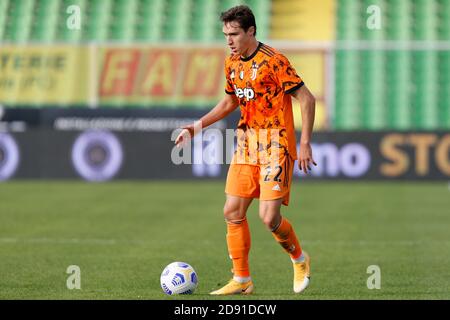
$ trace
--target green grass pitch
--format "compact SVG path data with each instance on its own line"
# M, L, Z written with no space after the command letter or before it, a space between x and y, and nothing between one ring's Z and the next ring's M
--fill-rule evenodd
M227 254L225 238L226 229L222 214L224 181L150 182L116 182L101 184L91 184L80 182L44 182L14 181L0 184L0 299L295 299L448 299L450 295L450 192L447 183L377 182L321 182L295 183L292 188L290 206L282 208L282 214L292 222L303 247L312 257L312 276L310 286L301 296L292 292L292 267L289 259L258 218L258 200L254 201L248 214L252 238L250 265L256 291L253 296L212 297L207 294L230 280L231 263ZM164 295L159 284L160 274L166 264L175 261L189 262L198 272L199 286L192 296L173 297ZM68 265L78 265L81 270L81 289L69 290L66 286ZM367 289L367 267L378 265L381 271L381 289Z

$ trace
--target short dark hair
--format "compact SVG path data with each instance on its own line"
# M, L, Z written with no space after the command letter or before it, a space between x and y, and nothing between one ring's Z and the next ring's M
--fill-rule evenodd
M248 6L244 5L239 5L234 7L233 7L226 11L221 13L220 20L224 23L234 22L232 21L238 22L241 28L246 32L252 25L255 30L254 35L256 35L256 23L254 15L252 11Z

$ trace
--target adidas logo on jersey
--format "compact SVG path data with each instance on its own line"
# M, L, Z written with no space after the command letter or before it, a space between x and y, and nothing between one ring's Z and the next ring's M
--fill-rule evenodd
M241 99L245 97L247 101L254 98L255 97L255 93L253 89L251 88L247 88L241 89L243 88L237 88L236 84L235 86L234 84L235 93L237 97Z
M281 189L279 185L277 184L271 189L274 191L281 191Z

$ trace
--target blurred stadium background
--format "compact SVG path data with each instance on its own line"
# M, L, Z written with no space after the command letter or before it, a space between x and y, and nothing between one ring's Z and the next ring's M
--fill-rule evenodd
M219 272L228 270L222 218L223 184L228 166L221 164L221 137L213 136L195 143L193 153L194 165L174 165L171 160L173 130L198 118L217 103L224 90L223 60L228 53L218 18L221 12L237 4L250 5L257 19L257 38L286 54L317 99L313 151L319 166L307 178L297 171L294 189L300 196L289 209L302 238L317 259L316 283L305 298L449 298L450 286L449 191L450 157L450 0L37 0L0 0L0 181L9 181L0 185L0 257L0 298L164 298L158 286L159 272L171 261L184 259L199 269L200 297L217 284ZM270 281L264 277L264 254L286 259L255 220L255 279L260 275L261 298L290 299L290 279L277 275L290 274L284 266L271 266L276 274ZM65 267L79 263L87 278L82 292L67 291ZM378 263L386 280L378 292L366 288L366 267ZM235 113L215 126L220 130L234 127L239 115ZM302 127L298 103L294 102L296 128ZM336 279L336 263L348 265L341 278ZM210 146L214 152L199 154L197 146ZM199 256L198 252L211 252L213 247L221 253ZM190 246L180 250L180 242ZM91 184L87 181L112 183Z

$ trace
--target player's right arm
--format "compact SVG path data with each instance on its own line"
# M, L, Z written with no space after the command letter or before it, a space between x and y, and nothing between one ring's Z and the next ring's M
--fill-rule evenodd
M200 119L193 124L183 127L183 129L177 137L174 144L178 145L191 138L197 133L201 130L224 118L233 111L239 106L239 102L236 96L233 91L233 94L227 93L218 104Z

